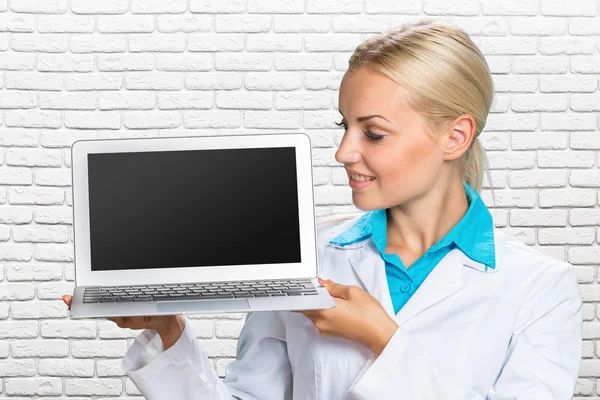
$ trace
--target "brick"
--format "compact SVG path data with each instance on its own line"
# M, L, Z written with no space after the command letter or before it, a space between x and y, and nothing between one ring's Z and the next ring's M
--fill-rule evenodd
M67 12L68 8L68 0L21 0L17 1L11 1L10 7L13 12L23 13L56 14L63 14Z
M4 14L0 16L0 31L17 32L35 32L35 16L31 15L23 14Z
M123 369L121 365L121 360L98 360L96 364L96 371L98 377L108 377L125 376L126 374Z
M16 53L11 55L11 57L4 57L0 58L0 70L15 71L31 71L35 69L36 63L36 54L20 53Z
M431 15L465 15L471 16L479 14L480 5L480 1L476 0L460 0L451 2L444 0L424 0L424 13ZM413 0L414 8L414 13L418 12L417 7L421 5L416 1Z
M216 106L220 108L245 109L270 109L273 105L273 95L269 93L257 92L219 91L221 92L216 92Z
M512 62L512 72L519 74L562 74L567 72L569 61L567 57L549 57L551 56L541 57L515 56Z
M14 242L50 243L65 243L69 241L69 228L65 226L15 226L12 233ZM56 190L55 191L61 194L55 196L61 200L58 204L62 204L64 200L64 193L62 189L58 189L47 188L46 191ZM40 202L38 201L32 204L47 204L50 202ZM37 277L42 277L45 275L40 275ZM8 195L12 197L12 193ZM62 271L62 267L58 270ZM32 276L31 279L36 280Z
M574 111L600 111L600 95L594 94L572 94L570 102L570 108Z
M46 206L44 207L36 207L35 220L36 223L54 224L72 224L72 209L67 207L57 206ZM56 245L52 245L52 247L57 249L60 248ZM44 247L37 245L36 250Z
M211 0L190 0L190 11L193 13L216 13L220 14L225 13L244 13L246 10L245 3L247 2L244 0L222 0L218 2L215 2Z
M594 130L597 126L597 119L595 114L591 113L572 113L568 112L566 113L541 113L541 129L553 131L559 130L566 131L589 130Z
M129 37L129 52L183 52L185 48L185 37L175 34L154 34L150 35L138 34L131 34Z
M175 111L130 111L123 114L124 118L123 123L126 128L131 129L157 129L162 128L162 129L179 127L181 123L181 116L179 112Z
M6 270L7 280L12 281L37 281L60 280L62 277L62 265L58 264L53 264L29 263L25 264L17 263L6 264ZM14 227L13 229L17 228L22 229L32 229L32 227L25 226L23 227ZM63 228L67 229L67 227L62 227L58 226L52 228ZM39 228L49 228L43 226Z
M238 54L232 53L217 53L215 56L215 70L258 71L267 71L271 69L273 64L273 56L269 54L257 53Z
M283 13L287 14L294 13L298 13L302 14L304 11L304 0L248 0L247 9L248 13Z
M493 79L495 92L499 93L506 92L526 92L532 93L536 91L538 86L538 78L534 76L527 76L497 75L493 75L492 78Z
M559 228L542 228L538 229L538 244L592 244L594 241L595 233L593 228L568 228L563 227Z
M541 0L541 15L548 16L593 16L597 15L597 4L595 0Z
M0 360L0 377L30 377L36 375L36 369L35 360Z
M91 16L66 15L60 16L40 15L38 18L38 23L37 28L39 33L89 33L93 32L96 26L95 17Z
M151 92L142 92L140 91L130 92L107 93L103 93L99 94L99 110L117 110L121 109L126 110L133 110L140 109L149 110L155 108L155 94Z
M239 110L232 111L230 110L208 110L206 111L192 111L184 113L183 117L184 119L184 126L187 128L238 128L241 126L242 116Z
M399 2L392 0L366 0L365 5L365 13L402 14L419 14L421 11L421 0L410 0ZM430 14L435 13L441 9L443 11L445 8L443 3L438 0L434 1L429 1L425 3L425 13ZM466 1L461 2L463 3L456 6L457 8L466 7L470 12L472 9L472 2ZM450 10L454 7L450 6ZM465 3L471 3L469 4L463 4Z
M134 14L149 14L172 13L182 13L186 11L188 0L131 0L131 12Z
M304 35L304 46L307 51L315 51L319 52L326 51L353 51L363 40L360 35L350 34L331 34L327 35L323 34L310 34L308 33Z
M183 86L183 80L181 75L159 72L148 72L146 73L132 73L127 76L125 80L125 88L129 90L180 90Z
M188 74L185 78L185 87L189 90L229 90L241 88L242 77L238 74L234 72L220 72L214 73L208 72L210 73L194 74ZM246 76L251 75L249 72Z
M5 91L0 93L0 108L7 109L29 109L37 107L37 97L36 93L25 91Z
M540 54L553 55L563 54L567 55L586 54L594 54L595 41L593 38L571 37L567 37L559 38L556 37L552 38L540 38Z
M572 226L596 226L600 225L600 209L590 209L582 208L580 209L573 209L569 210L569 224Z
M600 187L600 170L574 170L570 172L569 180L569 184L574 187Z
M273 31L280 33L309 33L328 32L330 28L330 20L329 16L311 15L275 15L273 21Z
M92 110L96 108L96 98L95 94L87 93L54 93L40 93L39 96L40 101L39 106L41 109L64 110Z
M119 129L121 126L121 117L119 113L115 112L104 112L82 111L68 111L64 113L65 127L79 129Z
M42 321L40 325L41 336L45 338L96 338L96 323L93 321L69 321Z
M188 50L192 52L201 51L205 52L208 51L212 52L215 51L242 51L244 46L244 39L242 34L221 34L217 35L211 34L195 34L188 36Z
M501 2L494 0L483 0L482 5L482 11L483 15L521 16L532 16L538 14L538 0L504 0Z
M170 54L166 55L160 54L156 55L156 69L160 71L208 71L212 69L213 63L213 55L208 53L198 53L196 54L188 53L182 54Z
M128 53L124 54L97 54L97 67L99 71L113 72L118 71L151 71L154 67L154 56L147 54L133 54Z
M600 26L595 18L569 18L569 33L572 35L600 35Z
M389 28L389 16L371 15L362 15L358 16L350 15L343 15L339 16L333 16L333 32L350 33L378 33L385 29Z
M48 302L29 302L25 303L21 302L13 303L11 306L11 316L14 320L23 319L39 319L62 318L66 318L68 315L68 310L64 303L62 301Z
M294 129L300 127L300 113L296 112L253 111L245 111L244 126L248 128L280 129Z
M534 17L515 17L510 19L510 31L511 35L534 36L561 36L566 33L567 25L566 21L561 19L551 19L538 16Z
M11 38L11 48L16 51L28 52L51 53L62 53L66 52L68 48L67 43L67 36L50 34L46 35L14 33Z
M575 264L597 264L600 257L600 247L593 247L585 246L583 247L572 247L568 249L568 262ZM579 229L589 229L587 228L576 228Z
M125 14L128 10L128 0L105 0L101 1L91 0L71 0L71 9L73 13L78 14Z
M124 340L99 341L93 340L80 340L71 342L71 353L74 358L91 358L95 357L106 358L117 358L122 357L125 355L127 348L127 342Z
M306 7L307 13L311 14L316 13L316 14L349 13L349 14L358 13L362 12L362 0L307 0L307 5Z
M70 39L70 50L74 53L109 53L124 52L127 46L126 37L125 35L115 34L104 34L102 35L72 36Z
M94 56L86 55L48 54L40 54L38 57L38 71L45 72L90 72L94 70Z
M537 38L521 37L492 38L486 37L482 37L479 46L483 54L501 55L506 54L513 55L535 55L537 52Z
M593 149L600 150L600 135L594 132L571 132L570 137L569 144L572 149Z
M302 50L302 36L298 35L290 34L281 35L277 34L252 34L246 36L246 47L248 51L298 51Z
M105 74L95 74L92 76L86 76L70 75L65 78L65 86L68 91L91 91L114 90L118 90L123 87L123 79L121 76L117 76Z
M588 168L593 166L595 162L595 153L590 151L570 151L570 152L551 150L539 150L537 164L541 168Z
M244 77L244 87L249 90L272 91L281 91L296 90L302 88L302 76L295 73L281 72L247 72Z
M527 170L509 171L509 176L508 180L510 188L533 188L556 187L564 187L567 183L567 171L554 169L547 170Z
M54 396L62 394L62 382L61 378L27 377L29 378L6 378L4 386L4 393L10 396L21 395Z
M572 73L591 74L600 74L600 56L573 56L571 59L570 69Z
M579 76L560 75L562 76L540 76L540 85L539 83L540 92L545 92L549 93L556 92L591 92L595 91L596 81L595 77Z
M544 149L549 150L566 149L569 137L567 132L544 132L540 133L530 132L510 132L511 149L516 150L527 150Z
M241 15L225 14L215 16L215 32L247 32L251 33L260 32L268 32L271 28L271 17L267 15Z
M129 16L126 18L102 15L98 17L98 31L104 33L149 33L154 31L155 20L154 16L148 15L141 15Z
M113 396L121 394L123 389L121 379L108 379L73 378L65 380L65 393L70 396L75 395L92 395Z
M205 32L214 32L214 18L210 15L160 15L157 19L157 28L159 32L165 33L186 32L184 33Z
M279 110L305 110L326 109L330 108L331 100L331 95L328 93L318 93L320 92L310 93L295 92L291 93L277 93L275 99L275 108Z
M539 207L543 208L550 207L564 207L568 206L575 207L585 207L594 206L596 203L596 191L591 189L541 189L539 192Z
M311 54L310 58L304 54L275 54L275 69L282 71L314 71L318 70L323 71L327 71L331 69L332 65L332 56L329 54Z
M91 140L97 138L97 132L90 130L53 130L51 131L42 131L40 135L40 144L44 147L54 148L61 147L65 147L70 148L75 141L80 140ZM56 170L40 170L36 171L36 177L35 181L36 185L45 186L70 186L72 179L70 170Z
M38 363L38 367L37 367L39 375L43 376L84 377L92 377L94 374L94 360L57 359L41 359Z

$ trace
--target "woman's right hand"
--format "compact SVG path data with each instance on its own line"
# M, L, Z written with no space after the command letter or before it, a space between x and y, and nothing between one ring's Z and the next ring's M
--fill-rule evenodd
M123 317L111 317L107 319L116 323L120 328L139 329L149 329L157 331L162 340L164 351L172 346L180 337L185 327L185 317L182 315L168 315L166 316L145 316ZM65 294L62 298L65 303L70 309L72 301L72 296Z

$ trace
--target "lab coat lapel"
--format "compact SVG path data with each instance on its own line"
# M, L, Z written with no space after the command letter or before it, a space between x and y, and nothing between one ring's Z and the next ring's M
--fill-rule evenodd
M364 289L377 299L389 315L393 317L399 325L404 323L428 308L454 294L465 287L468 279L465 270L465 266L479 269L482 265L471 260L457 248L449 252L436 266L418 289L400 311L395 315L389 291L384 261L379 254L377 249L371 240L366 240L364 245L356 249L348 260L361 283Z
M370 240L366 240L363 245L357 248L349 258L348 260L362 285L364 289L379 301L389 315L394 316L393 306L388 287L384 261L381 257L374 243Z
M395 319L396 323L402 325L415 316L441 301L451 296L466 287L468 279L463 263L467 257L457 247L448 253L433 269L421 285L404 306L400 310Z

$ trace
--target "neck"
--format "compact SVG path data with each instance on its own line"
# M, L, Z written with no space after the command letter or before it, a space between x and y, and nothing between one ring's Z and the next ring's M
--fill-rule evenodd
M387 214L387 245L394 248L401 248L418 254L422 254L448 233L467 212L469 205L462 182L462 178L458 177L445 184L436 184L433 188L406 202L388 209Z

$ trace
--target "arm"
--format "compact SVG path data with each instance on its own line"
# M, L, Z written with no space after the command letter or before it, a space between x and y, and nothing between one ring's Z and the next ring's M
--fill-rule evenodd
M183 333L172 346L164 351L159 335L154 330L145 330L137 337L125 356L122 365L124 370L147 400L163 400L169 398L180 400L232 400L238 398L244 400L281 400L291 386L291 370L287 356L284 325L280 312L249 313L238 339L237 358L226 367L226 379L220 380L204 349L199 343L189 321L186 321Z
M520 312L524 319L513 334L507 354L506 362L499 377L486 397L468 387L461 386L453 371L442 369L424 346L403 329L398 328L379 356L372 356L361 371L348 391L361 400L395 400L401 392L403 399L425 399L502 400L517 399L544 400L553 399L557 400L572 399L580 366L582 330L582 302L574 268L570 267L550 280L542 280L542 290L530 291L536 294L526 301Z

